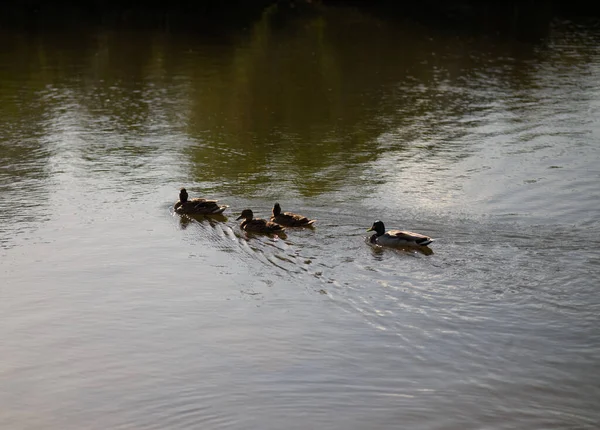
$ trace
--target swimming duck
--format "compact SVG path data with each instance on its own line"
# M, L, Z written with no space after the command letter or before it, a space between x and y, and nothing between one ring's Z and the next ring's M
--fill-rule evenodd
M192 215L196 214L203 215L215 215L220 214L230 206L224 205L218 205L216 200L210 200L199 198L188 200L188 194L185 188L181 188L179 195L179 201L175 203L174 208L177 213L182 214L187 214Z
M311 226L317 220L312 220L302 215L297 214L290 212L286 212L282 213L279 203L275 203L274 208L273 206L271 221L284 226L295 227L307 226Z
M242 229L249 232L266 233L274 233L283 232L285 229L280 225L276 223L258 218L253 220L253 213L251 209L245 209L237 219L238 220L244 218L245 220L239 225Z
M385 227L383 222L378 220L373 223L372 227L367 230L376 232L370 238L371 243L383 246L426 246L434 240L427 236L408 231L395 230L385 231Z

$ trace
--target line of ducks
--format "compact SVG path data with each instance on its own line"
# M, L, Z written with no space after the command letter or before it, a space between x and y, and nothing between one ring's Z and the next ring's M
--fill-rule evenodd
M252 209L244 209L236 220L244 219L239 226L244 231L264 234L283 233L286 227L312 227L316 220L291 212L282 212L280 204L275 202L270 220L255 218ZM375 231L369 240L373 244L390 247L405 246L415 246L424 247L434 241L431 237L409 231L397 230L385 231L384 223L378 220L366 231ZM181 188L179 195L179 201L174 204L175 213L190 215L221 215L229 206L227 205L219 205L217 200L209 200L201 198L190 199L185 188Z

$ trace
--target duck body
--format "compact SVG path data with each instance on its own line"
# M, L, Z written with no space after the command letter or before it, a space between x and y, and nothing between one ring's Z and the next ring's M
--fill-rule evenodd
M224 205L219 205L217 200L209 200L200 198L188 199L188 194L185 188L181 188L179 196L179 201L175 203L174 208L175 211L180 214L197 215L216 215L220 214L230 206Z
M216 200L197 199L193 199L186 202L177 202L174 207L175 211L180 214L187 214L192 215L196 214L201 215L213 215L222 214L228 206L226 205L218 205Z
M245 219L240 225L241 229L248 232L263 233L269 234L270 233L277 233L284 232L284 227L274 222L268 221L264 219L257 218L253 218L253 213L251 209L246 209L242 211L242 214L236 220Z
M302 215L297 214L290 212L282 212L279 203L275 203L274 207L272 212L271 221L281 225L291 227L295 227L312 226L317 220L312 220Z
M376 221L371 228L366 231L376 231L370 238L370 242L377 245L390 247L417 246L426 246L433 242L433 238L421 234L402 230L393 230L385 231L385 227L382 221Z

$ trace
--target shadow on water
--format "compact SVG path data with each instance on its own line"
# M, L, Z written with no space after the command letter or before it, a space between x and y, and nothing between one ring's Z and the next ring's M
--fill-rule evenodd
M196 222L205 222L209 223L213 227L218 223L222 223L227 221L228 219L227 217L221 214L217 215L199 215L189 214L181 215L173 213L173 216L179 216L179 225L182 230L186 229L191 223Z
M369 237L365 238L365 243L371 247L373 251L373 256L379 256L385 252L396 252L402 254L413 256L417 256L419 254L426 256L433 255L434 253L430 247L426 246L397 246L392 248L388 247L384 247L371 243Z

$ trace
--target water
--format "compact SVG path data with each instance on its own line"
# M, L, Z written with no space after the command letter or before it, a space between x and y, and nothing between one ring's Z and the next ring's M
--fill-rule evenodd
M1 297L0 427L26 429L136 428L507 429L596 429L600 420L600 334L598 330L600 263L599 183L600 35L597 25L554 21L546 35L533 41L388 20L353 9L326 9L299 15L271 7L256 23L224 37L172 32L90 29L82 34L5 32L0 43L0 251ZM314 230L289 231L287 238L245 237L234 218L246 207L266 218L274 202L319 220ZM365 243L366 229L378 218L389 228L404 228L434 236L433 254L373 248ZM230 205L225 220L194 220L172 214L172 206L182 185L194 196L206 196Z

